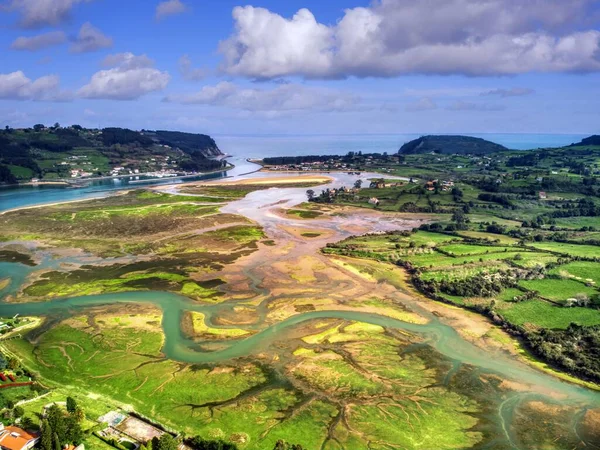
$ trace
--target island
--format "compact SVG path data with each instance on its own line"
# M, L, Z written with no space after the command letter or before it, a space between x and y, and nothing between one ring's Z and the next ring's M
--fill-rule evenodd
M420 154L429 153L452 154L463 154L484 155L498 152L507 151L506 147L500 145L484 139L474 137L457 135L427 135L404 144L399 151L400 154Z

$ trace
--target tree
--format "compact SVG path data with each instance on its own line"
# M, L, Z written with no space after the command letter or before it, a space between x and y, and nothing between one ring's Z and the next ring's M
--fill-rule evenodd
M13 410L13 414L15 418L19 418L23 416L25 411L24 410L23 408L19 406L15 406L15 407Z
M66 399L66 408L69 413L74 413L77 408L77 404L76 400L69 396Z
M67 429L67 425L65 422L65 416L63 412L58 405L54 404L47 409L46 416L49 425L53 433L59 437L59 441L63 441L66 434Z
M71 443L77 446L83 439L83 431L80 424L75 417L71 416L67 416L64 421L65 427L65 432L62 441L64 443Z
M53 445L53 450L62 450L61 444L57 433L54 434Z
M8 357L8 368L11 370L16 370L19 366L19 361L17 358L13 357Z
M159 439L155 438L152 441L152 450L177 450L179 445L177 441L169 434L165 432Z
M359 179L355 181L354 186L356 189L360 189L362 186L363 181L360 179Z
M315 196L315 194L314 190L310 189L306 192L308 199L309 202L314 200Z
M33 420L28 416L26 416L22 418L20 423L22 428L26 430L33 428L34 424Z
M43 419L41 426L41 450L52 450L53 442L53 435L52 430L49 424L47 419Z
M84 410L80 407L78 405L72 413L72 415L76 422L81 423L85 419L85 415Z
M465 215L463 211L459 209L460 210L455 210L452 216L452 221L456 223L456 225L457 229L463 229L465 225L466 219Z
M302 446L298 444L290 444L283 440L278 440L273 450L303 450Z
M39 132L45 129L45 125L41 124L35 124L33 127L34 131Z
M463 191L458 188L459 187L454 187L452 190L453 199L455 202L459 202L462 201L463 197Z
M195 436L187 441L185 444L195 450L237 450L237 446L235 444L226 442L221 440L206 440L199 436Z

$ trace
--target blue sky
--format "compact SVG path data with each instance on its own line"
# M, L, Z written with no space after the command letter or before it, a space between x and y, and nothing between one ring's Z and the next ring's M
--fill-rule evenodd
M600 116L600 59L599 2L595 0L472 0L284 1L255 1L249 4L228 0L213 1L173 0L0 0L0 125L27 126L37 122L73 124L95 127L165 128L219 134L298 134L491 132L528 133L597 133Z

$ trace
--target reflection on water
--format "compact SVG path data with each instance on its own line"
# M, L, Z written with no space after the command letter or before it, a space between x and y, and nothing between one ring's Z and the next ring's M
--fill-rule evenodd
M168 178L159 179L140 176L133 176L118 179L108 178L92 181L84 187L77 188L67 187L43 186L0 187L0 211L29 206L102 197L119 190L134 189L163 184L183 183L183 180ZM256 170L259 166L247 162L242 158L230 158L230 162L236 167L226 171L213 173L184 179L186 182L193 181L217 179L227 177L236 176Z

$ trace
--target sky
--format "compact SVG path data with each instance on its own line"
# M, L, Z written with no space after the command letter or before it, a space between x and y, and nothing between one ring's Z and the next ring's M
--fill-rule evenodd
M600 0L303 0L257 0L246 3L229 0L0 0L0 126L20 127L40 123L94 127L117 126L139 129L167 129L214 134L253 134L516 133L600 133Z

